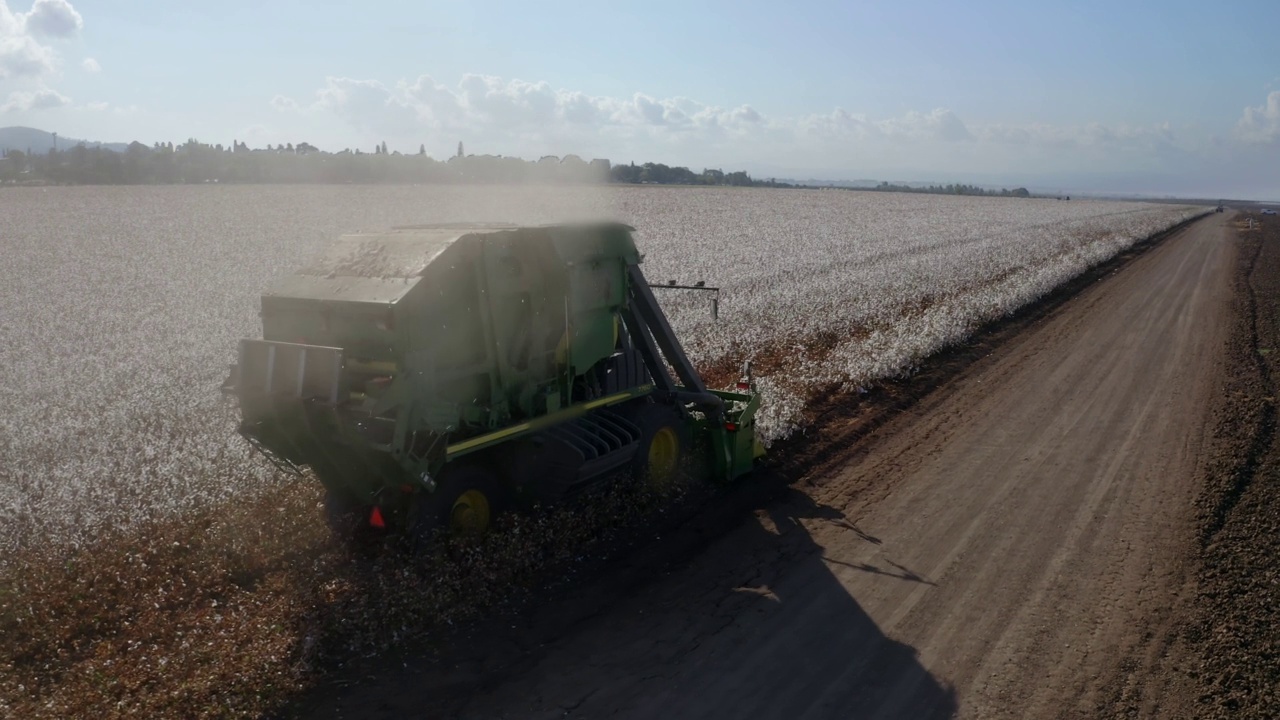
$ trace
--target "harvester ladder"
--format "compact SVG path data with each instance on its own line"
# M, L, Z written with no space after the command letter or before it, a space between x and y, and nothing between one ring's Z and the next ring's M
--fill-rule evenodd
M638 265L628 265L632 304L640 322L639 326L628 325L634 335L639 335L638 342L651 375L663 389L674 390L669 374L662 361L663 357L671 365L684 389L698 393L705 393L706 389L702 379L690 362L661 309L648 283ZM661 357L654 346L655 340L661 351Z

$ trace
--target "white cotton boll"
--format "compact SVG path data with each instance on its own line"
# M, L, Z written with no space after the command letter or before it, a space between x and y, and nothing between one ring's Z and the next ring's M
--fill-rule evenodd
M1153 204L730 188L491 188L358 186L218 187L10 188L0 258L0 316L21 321L0 325L0 386L6 389L6 412L0 415L0 550L37 539L74 541L147 517L162 517L269 488L277 476L234 432L236 413L217 392L240 337L259 336L258 295L272 278L302 266L341 233L400 224L489 220L540 223L585 216L613 217L636 226L646 275L653 280L704 281L721 288L719 320L712 319L708 300L695 293L663 292L658 296L693 362L705 368L725 359L758 359L756 377L764 393L759 430L769 444L794 432L814 391L833 386L859 387L901 374L935 351L1044 294L1098 262L1181 219L1187 208Z
M774 378L765 377L759 379L757 384L762 396L762 406L757 415L757 429L763 443L767 447L776 439L790 435L798 426L805 404L805 398L798 393L780 383Z

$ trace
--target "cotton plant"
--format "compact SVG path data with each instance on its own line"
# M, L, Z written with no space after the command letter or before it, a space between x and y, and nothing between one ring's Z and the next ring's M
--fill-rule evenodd
M236 408L218 393L240 338L259 335L258 297L273 278L308 264L339 234L403 224L493 220L528 224L606 217L633 224L648 279L719 286L719 318L702 292L663 291L658 297L693 362L704 369L754 359L763 400L758 426L767 444L798 431L806 403L825 387L859 388L905 373L922 358L1034 300L1088 268L1191 215L1195 208L1154 204L821 191L626 187L544 188L222 186L14 188L0 195L5 240L0 246L0 379L7 405L0 417L0 551L44 541L84 542L101 531L269 490L280 478L235 432Z

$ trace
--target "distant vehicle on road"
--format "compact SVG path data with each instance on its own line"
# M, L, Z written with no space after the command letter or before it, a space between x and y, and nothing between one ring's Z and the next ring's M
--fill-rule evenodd
M1260 214L1267 215L1277 215L1277 211L1273 209L1263 209Z

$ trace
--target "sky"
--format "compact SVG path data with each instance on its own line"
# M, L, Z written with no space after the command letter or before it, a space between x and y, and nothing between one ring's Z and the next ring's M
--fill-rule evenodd
M378 3L301 1L0 0L0 126L24 125L96 141L247 143L252 147L304 141L332 151L387 143L390 150L449 156L462 141L467 152L536 158L551 155L750 171L756 177L964 182L1062 191L1280 200L1280 1L1128 2L1124 0L843 2L667 2L444 2L391 0Z

